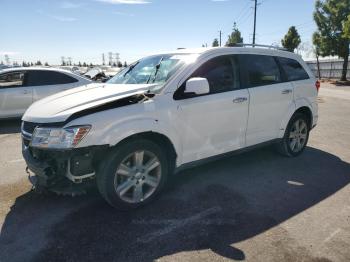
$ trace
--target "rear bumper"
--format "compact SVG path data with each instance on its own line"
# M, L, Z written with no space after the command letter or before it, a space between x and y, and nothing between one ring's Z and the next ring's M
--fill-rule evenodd
M312 104L312 117L313 115L312 124L312 128L313 128L317 125L318 121L318 105L317 101L313 103Z

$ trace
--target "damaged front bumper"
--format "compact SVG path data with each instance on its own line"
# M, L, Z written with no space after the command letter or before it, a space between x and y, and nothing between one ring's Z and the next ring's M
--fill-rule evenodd
M23 144L22 150L22 154L26 162L27 166L26 170L30 181L36 191L42 191L46 190L65 195L72 195L72 196L85 193L88 188L95 185L94 179L99 162L102 160L107 147L103 146L92 147L63 150L39 149L30 147Z

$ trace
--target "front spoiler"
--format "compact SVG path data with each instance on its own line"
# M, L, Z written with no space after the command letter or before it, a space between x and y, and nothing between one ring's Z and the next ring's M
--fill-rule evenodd
M54 172L47 162L41 161L36 160L31 154L28 147L23 146L22 154L27 164L26 171L28 175L28 180L33 185L32 189L37 192L41 193L49 191L60 195L75 196L85 194L89 188L93 187L95 182L92 178L84 183L76 184L71 181L64 176L60 176L54 173Z
M41 186L43 187L47 187L48 185L48 172L50 172L50 166L45 162L41 162L35 159L31 154L28 147L23 147L22 152L22 154L24 158L27 165L26 172L28 174L28 178L31 183L33 187L37 188ZM31 174L32 171L34 175Z
M22 151L22 154L26 162L28 167L33 173L38 174L45 174L46 170L50 168L48 164L44 162L36 160L31 154L28 147L24 147Z

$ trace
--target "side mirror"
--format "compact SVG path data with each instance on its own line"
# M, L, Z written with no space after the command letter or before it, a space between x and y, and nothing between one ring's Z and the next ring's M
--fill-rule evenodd
M190 93L198 95L208 94L210 91L209 87L209 83L207 79L206 78L194 77L195 78L191 78L186 82L185 93Z

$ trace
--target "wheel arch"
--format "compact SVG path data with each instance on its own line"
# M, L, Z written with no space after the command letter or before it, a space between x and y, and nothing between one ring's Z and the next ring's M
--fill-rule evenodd
M307 117L309 128L313 127L312 126L312 121L313 117L312 112L310 108L306 106L301 106L303 107L300 107L295 111L293 115L297 114L295 113L300 113L305 115Z
M143 131L145 132L136 133L128 136L119 141L118 143L110 147L114 148L121 145L122 144L127 143L131 140L138 139L145 139L153 142L159 146L159 147L164 148L167 155L167 159L169 160L169 166L170 170L173 170L176 166L176 162L178 155L175 147L170 138L163 134L157 132L151 131Z
M278 137L281 138L283 137L288 124L290 120L293 116L294 114L299 113L305 114L307 117L309 122L308 123L310 128L312 127L313 123L313 115L312 111L311 106L306 103L299 103L301 104L297 104L295 108L289 110L281 124Z

